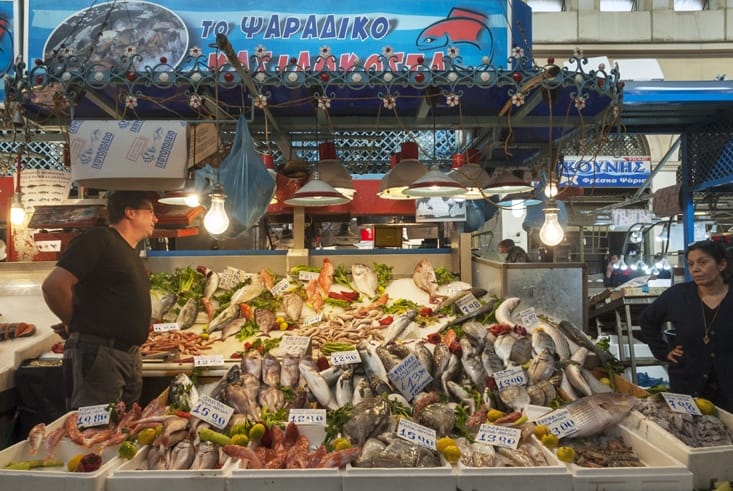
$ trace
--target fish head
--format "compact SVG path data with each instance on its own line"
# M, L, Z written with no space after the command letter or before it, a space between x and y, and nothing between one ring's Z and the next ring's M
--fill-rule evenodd
M602 393L594 394L591 396L596 404L601 408L611 413L628 413L634 407L638 400L638 398L630 394L613 392L608 392L606 393Z

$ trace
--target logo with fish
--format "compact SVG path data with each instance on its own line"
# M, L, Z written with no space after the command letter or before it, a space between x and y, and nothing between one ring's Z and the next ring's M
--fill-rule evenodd
M493 47L494 43L493 36L489 27L489 20L487 16L479 12L465 8L453 7L447 17L439 20L424 28L417 38L416 45L420 50L441 50L450 46L454 46L466 51L489 56L489 63L493 57Z

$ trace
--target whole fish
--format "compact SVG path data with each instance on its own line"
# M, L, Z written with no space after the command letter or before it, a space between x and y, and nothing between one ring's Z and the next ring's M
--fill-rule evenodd
M482 365L479 354L471 344L467 337L463 337L460 341L460 345L462 349L461 363L466 374L467 374L473 385L477 390L483 390L486 384L487 374Z
M350 419L342 426L342 432L351 439L355 446L359 447L365 443L369 437L379 435L388 428L391 414L386 399L378 397L373 397L364 399L353 407Z
M461 402L465 404L469 409L469 414L473 414L476 410L476 403L472 396L464 388L455 382L451 381L447 381L447 387L450 393L454 396Z
M493 342L487 340L481 353L481 361L484 369L489 376L493 376L494 373L504 370L505 366L501 359L495 351Z
M262 366L263 362L262 355L256 350L252 349L245 352L242 358L241 365L245 372L250 374L256 378L258 382L261 378L262 370Z
M479 322L475 321L470 321L463 324L462 328L462 332L471 339L472 343L476 345L479 351L483 350L486 339L488 333L488 329L484 325Z
M369 343L361 342L357 348L361 358L364 369L368 377L373 376L380 380L389 386L389 380L387 376L387 371L377 353L375 347Z
M211 469L215 469L219 467L219 447L211 442L205 441L199 444L195 457L192 462L190 468L194 470Z
M168 399L169 403L176 409L184 411L190 411L198 401L199 397L198 391L189 377L185 374L181 373L174 377L169 386Z
M378 284L376 272L369 265L357 263L351 266L351 270L354 283L355 289L370 299L376 295Z
M267 409L269 413L274 413L283 407L285 403L285 397L282 391L276 387L266 387L261 389L258 396L258 402L261 407Z
M581 398L563 407L570 413L570 418L574 421L578 431L572 434L572 438L580 438L590 436L605 430L621 421L633 408L638 399L632 395L623 393L610 392L597 394Z
M289 387L294 388L298 386L300 378L300 374L299 365L300 357L292 354L286 354L283 358L281 365L280 380L280 385L284 387Z
M508 406L517 411L522 411L530 402L530 395L524 387L514 385L505 388L500 391L499 394L500 399Z
M448 366L450 360L451 354L447 346L443 343L435 344L433 351L434 368L433 377L434 377L433 386L434 390L440 390L442 385L442 376Z
M258 274L250 276L250 283L245 285L233 293L231 299L230 303L238 308L239 304L248 302L259 296L266 289Z
M497 355L501 359L505 366L509 366L509 362L511 357L512 352L512 348L517 339L510 334L505 334L498 336L494 342L494 348Z
M590 370L581 367L581 373L584 379L588 384L593 394L600 393L613 392L613 389L596 378Z
M274 387L280 383L281 373L281 365L278 359L269 353L267 353L263 359L262 374L262 381L267 385Z
M408 327L417 316L417 312L415 310L411 310L400 315L396 316L390 325L389 325L384 334L383 344L387 344L396 340L405 333Z
M510 361L517 365L522 365L530 360L532 354L531 341L529 337L523 336L518 338L517 338L511 348L510 357Z
M564 370L562 372L561 381L558 389L561 396L565 399L571 401L576 401L579 397L576 392L572 385L569 381L567 376Z
M241 367L238 365L232 365L229 369L225 375L221 377L221 378L210 392L208 395L210 397L221 401L221 397L223 396L223 391L226 386L238 382L241 374Z
M554 342L555 348L555 352L558 356L560 360L568 360L571 354L570 346L567 337L558 329L550 324L544 323L536 327L535 326L535 331L540 330L548 334Z
M353 379L353 369L350 368L343 371L336 383L335 397L338 405L340 407L351 403L354 394Z
M177 416L172 416L163 420L163 428L161 433L157 439L157 446L161 446L165 448L169 448L176 444L178 441L174 435L182 433L185 435L187 434L186 429L189 423L189 419Z
M549 350L545 348L533 358L527 370L530 384L535 384L541 381L549 379L553 375L555 368L554 356L550 352Z
M305 380L308 387L313 395L322 407L332 410L336 409L339 407L332 394L327 382L312 365L309 360L301 360L299 363L300 372Z
M283 295L282 300L282 305L286 315L288 319L295 321L299 321L303 309L304 301L297 293L291 292Z
M167 469L174 470L189 469L195 458L196 452L192 442L188 440L182 440L175 445L170 451L168 458Z
M249 418L253 420L258 420L261 418L259 406L256 404L256 400L248 394L244 387L234 384L227 386L224 390L224 398L226 404L234 408L237 413L245 414Z
M177 295L173 293L169 293L164 295L161 291L153 289L150 290L151 306L151 322L156 323L161 322L164 316L177 301Z
M456 421L456 414L454 408L447 404L438 402L429 404L420 411L419 415L415 418L418 423L433 429L436 431L436 436L441 437L445 436L454 428Z
M232 302L229 306L220 312L208 325L207 332L210 333L223 329L223 327L233 320L239 317L240 313L240 309L238 304Z
M585 347L580 347L571 357L569 362L565 368L565 372L569 382L576 389L586 396L590 396L592 394L592 390L583 376L581 370L583 364L587 355L588 351Z
M376 348L376 352L383 365L385 369L388 373L396 366L402 361L402 360L391 353L385 348L381 346Z
M226 324L221 330L221 340L224 340L240 332L242 328L247 323L247 319L242 317L238 317Z
M138 470L166 470L167 466L167 453L165 448L156 446L149 446L148 452L146 456L144 468Z
M510 297L503 300L497 308L495 312L495 319L498 324L504 324L512 326L515 324L512 317L513 312L522 300L517 297Z
M577 345L585 348L590 352L598 356L602 364L604 364L610 360L611 355L607 352L599 349L590 339L586 334L569 321L563 320L558 325L561 332L571 341Z
M374 396L367 378L363 376L355 376L353 383L354 389L351 403L354 407L363 400Z
M208 268L204 268L204 274L206 278L203 290L203 297L207 299L211 298L218 288L220 278L218 273Z
M542 329L536 329L531 333L532 350L536 355L544 350L548 350L553 356L556 351L555 344L551 336L546 332Z
M418 287L428 293L430 303L439 303L444 296L437 293L439 287L434 269L427 259L422 259L415 267L413 273L413 281Z
M262 308L257 308L254 314L256 323L263 334L268 335L275 323L276 316L271 310Z
M448 394L447 382L455 379L460 372L461 366L461 362L459 358L456 354L451 353L450 358L449 356L448 364L445 370L442 374L440 379L441 383L440 387L444 394Z
M320 375L325 379L329 386L334 385L343 371L343 367L338 365L332 365L326 369L319 371Z
M432 376L434 375L435 367L433 356L428 347L422 341L415 344L414 352L420 362L426 369L428 373Z

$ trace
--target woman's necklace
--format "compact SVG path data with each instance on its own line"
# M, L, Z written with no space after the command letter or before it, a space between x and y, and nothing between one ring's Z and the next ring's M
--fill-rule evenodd
M712 326L718 315L722 302L720 302L713 312L714 312L712 318L708 324L705 308L705 303L701 301L702 316L704 323L704 333L703 342L708 345L710 341L709 333Z

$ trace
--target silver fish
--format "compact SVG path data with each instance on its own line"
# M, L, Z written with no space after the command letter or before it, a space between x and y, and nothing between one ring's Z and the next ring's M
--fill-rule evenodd
M298 386L300 378L299 363L301 357L287 353L283 358L280 375L280 385L284 387L289 387L294 388Z
M215 469L219 467L219 447L211 442L207 441L199 443L198 450L190 468L195 470L210 469Z
M566 336L557 328L549 324L542 324L534 329L536 330L534 331L541 330L548 334L554 342L555 348L555 352L558 356L560 360L567 360L571 354L570 347Z
M245 303L250 301L257 297L264 292L265 288L264 284L261 280L259 275L256 274L250 277L251 282L248 284L235 291L231 298L231 305L237 306L241 303Z
M383 344L387 344L398 339L398 338L404 334L408 327L416 317L417 313L415 310L411 310L395 317L393 321L387 328L384 334Z
M494 373L504 370L505 367L502 361L496 353L494 349L494 343L487 340L487 341L481 354L481 361L484 369L489 376L493 376Z
M327 383L319 373L312 365L310 360L301 360L299 364L300 373L304 378L309 389L321 406L327 409L333 410L339 407L333 396Z
M253 398L250 397L244 387L234 384L233 384L226 387L224 391L224 397L227 404L235 409L236 412L247 415L251 420L258 420L261 418L260 409Z
M541 381L549 379L555 371L555 364L553 355L545 348L533 358L527 370L530 384L535 384Z
M522 300L517 297L510 297L503 300L500 305L496 308L495 315L496 322L499 324L504 324L512 326L515 324L512 317L513 312Z
M473 343L478 347L479 351L483 350L488 330L484 325L479 322L475 321L470 321L463 324L462 331L465 335L469 336Z
M565 372L569 381L572 386L586 396L590 396L592 394L592 390L582 375L581 368L584 362L588 352L587 348L581 347L570 357L570 363L565 367Z
M434 378L434 387L439 390L440 386L440 380L448 365L451 354L447 346L442 342L434 346L433 351L433 357L435 369L433 374Z
M169 403L176 409L184 411L190 411L199 399L199 395L195 386L189 377L185 374L181 373L174 377L169 386L168 399Z
M297 321L300 319L304 303L303 299L298 294L293 292L284 294L282 298L282 305L286 315L290 320Z
M427 259L422 259L415 267L413 273L413 281L418 287L428 293L430 303L439 303L444 296L438 295L437 291L439 287L434 269Z
M358 346L358 351L360 355L364 369L368 377L373 376L385 383L389 385L389 380L387 376L387 372L381 360L377 354L375 347L369 343L361 342Z
M168 456L168 460L167 469L172 470L189 469L194 459L196 452L192 442L188 440L182 440L172 448Z
M557 397L557 393L553 384L548 380L542 380L536 384L527 386L527 391L530 397L531 404L545 406Z
M419 342L415 344L414 352L420 362L426 369L431 376L434 374L435 366L433 356L429 349L424 342Z
M239 380L238 384L245 391L247 395L252 401L256 401L261 385L260 379L248 373L242 373Z
M274 387L278 385L280 381L281 371L281 366L279 360L269 353L267 353L263 359L262 376L262 381L267 385Z
M386 371L389 372L402 361L402 360L391 353L385 348L380 346L376 348L376 352L383 364Z
M452 353L449 358L447 367L440 377L441 385L440 387L443 393L444 394L448 394L447 382L454 379L460 372L461 365L461 361L457 355Z
M594 394L590 396L581 398L565 406L578 429L576 433L571 434L575 438L580 438L596 434L620 422L632 410L638 398L628 394L611 392L609 393Z
M334 385L343 371L343 367L338 365L332 365L326 369L319 372L321 376L325 379L329 386Z
M532 352L531 343L530 338L522 336L518 338L512 346L510 356L510 361L517 365L522 365L530 360Z
M274 325L276 317L274 313L270 309L257 308L254 313L255 321L259 328L262 333L267 335L270 331Z
M285 403L285 397L282 391L276 387L267 387L260 390L258 397L258 402L261 407L268 410L272 414L283 407Z
M521 410L530 404L530 397L526 389L523 387L514 385L516 386L510 386L504 389L499 392L500 399L508 406L515 410Z
M207 331L209 333L217 331L222 329L226 325L233 320L239 317L240 311L239 304L232 303L226 308L219 313L209 324Z
M593 394L599 393L613 392L613 389L596 378L590 370L581 367L581 373L583 377L588 384Z
M220 278L218 273L210 269L206 268L205 273L206 279L203 290L203 297L207 299L211 298L218 288Z
M561 381L559 386L559 390L564 398L568 400L573 401L577 400L579 397L576 392L572 385L569 381L567 376L564 370L562 372Z
M599 357L601 364L605 364L610 359L610 354L599 349L582 330L578 329L574 324L566 320L560 322L558 326L561 332L571 341L580 347L584 347L591 353L593 353Z
M221 340L224 340L240 332L243 326L246 324L247 320L248 319L240 317L231 321L225 325L222 329Z
M494 348L497 355L501 359L505 366L509 366L509 363L512 352L512 348L517 339L510 334L504 334L497 337L494 343Z
M262 362L263 364L262 355L256 350L252 349L244 353L241 363L241 365L245 372L250 374L255 377L259 381L261 376L262 370Z
M164 316L172 306L176 304L177 299L177 295L173 293L163 295L163 292L154 289L150 290L151 306L151 321L154 323L161 322Z
M335 397L338 405L340 407L352 402L354 392L353 381L353 369L345 369L339 377L336 383Z
M466 337L460 339L462 351L461 363L466 374L467 374L473 385L477 390L482 390L486 385L487 374L482 365L479 354L476 351Z
M543 330L539 329L535 329L531 334L532 346L532 350L536 355L544 350L548 350L552 354L556 352L555 344L551 336Z
M401 394L397 392L393 392L395 393L388 394L387 399L388 397L388 400L394 403L398 403L403 406L407 408L411 407L410 402Z
M447 381L447 387L451 394L455 396L458 400L466 405L469 409L469 414L473 414L476 410L476 403L472 396L464 388L455 382L451 381Z
M366 377L362 376L358 376L354 378L353 384L354 388L351 404L355 406L363 400L369 398L373 398L373 393L370 387L369 381Z
M359 292L364 294L367 298L371 299L376 295L378 284L376 272L369 265L356 263L351 266L351 269L354 285Z

